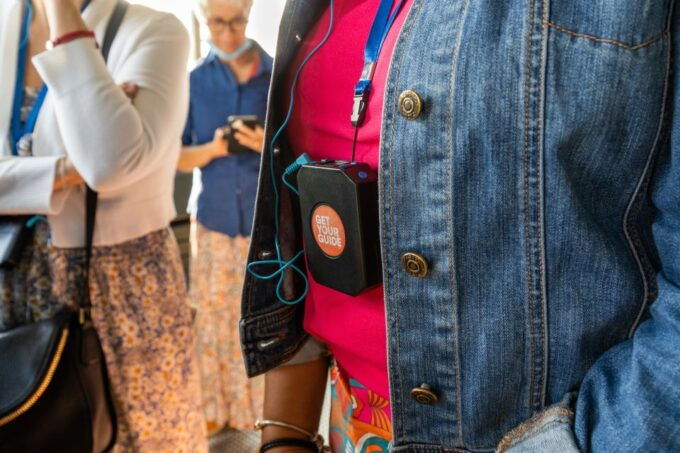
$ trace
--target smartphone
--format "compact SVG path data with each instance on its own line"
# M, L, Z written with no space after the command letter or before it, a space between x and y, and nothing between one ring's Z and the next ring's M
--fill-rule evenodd
M233 115L228 117L227 121L227 125L223 130L224 138L228 143L229 154L234 155L242 155L254 153L256 152L240 144L235 138L234 133L238 130L233 126L239 122L252 129L254 129L257 125L262 126L262 124L257 116L253 115Z

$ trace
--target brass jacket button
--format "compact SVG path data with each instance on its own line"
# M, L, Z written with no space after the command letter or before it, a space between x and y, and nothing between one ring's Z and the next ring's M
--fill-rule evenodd
M426 384L423 384L419 387L415 388L411 391L411 395L414 400L420 404L425 405L434 405L439 402L439 398L435 392Z
M415 91L407 90L400 94L398 102L398 109L400 114L405 118L409 120L416 120L420 115L423 108L423 103L419 95Z
M415 277L423 278L427 275L429 271L429 267L427 262L421 255L411 252L407 252L402 257L402 265L407 273Z

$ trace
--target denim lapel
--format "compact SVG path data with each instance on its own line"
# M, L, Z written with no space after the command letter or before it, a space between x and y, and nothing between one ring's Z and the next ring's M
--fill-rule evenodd
M300 44L306 35L329 5L329 0L288 0L286 4L280 25L275 62L273 73L275 83L278 84L280 77L286 75L289 70L289 66L295 57Z

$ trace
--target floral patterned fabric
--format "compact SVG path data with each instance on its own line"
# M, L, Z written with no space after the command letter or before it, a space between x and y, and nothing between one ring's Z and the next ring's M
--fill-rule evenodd
M9 270L0 271L0 332L22 325L52 317L61 308L52 295L47 245L49 238L49 227L46 222L39 222L34 228L30 239L24 247L21 258L16 268ZM21 121L23 126L39 94L39 89L31 87L25 87L23 104L21 110Z
M331 391L330 444L333 453L388 453L392 435L392 427L390 419L390 408L389 401L367 388L357 381L349 377L335 363L331 369Z
M17 266L11 270L5 271L0 271L0 332L30 323L35 322L53 317L62 307L52 295L52 289L48 254L49 226L44 222L39 222L35 227L32 237L22 252L22 257Z
M262 376L249 380L245 373L239 335L239 322L241 314L241 294L250 238L240 236L232 237L207 229L195 220L192 224L191 301L197 311L195 324L197 343L197 353L201 376L202 404L208 432L212 434L226 426L241 430L252 430L255 422L262 414L264 383Z
M194 342L191 311L187 303L184 276L176 242L170 230L163 230L119 245L94 248L90 289L94 308L93 317L105 355L118 417L119 431L115 452L188 452L195 453L208 452L203 419L199 406L200 394L198 374L194 357ZM83 250L49 247L49 257L54 278L54 292L59 303L75 309L79 301L78 294L82 294L85 267Z

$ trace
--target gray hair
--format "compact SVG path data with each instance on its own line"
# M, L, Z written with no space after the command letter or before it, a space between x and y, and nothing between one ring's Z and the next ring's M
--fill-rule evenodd
M226 3L234 7L241 8L247 13L249 12L253 4L253 0L197 0L198 11L204 16L211 2L221 2Z

